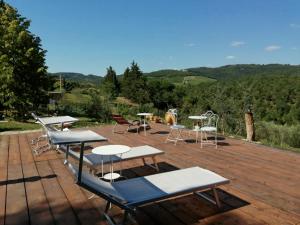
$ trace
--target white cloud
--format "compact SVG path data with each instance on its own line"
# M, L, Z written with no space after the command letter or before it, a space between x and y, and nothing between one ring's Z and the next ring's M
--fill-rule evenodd
M184 44L186 47L193 47L197 44L193 43L188 43Z
M300 28L300 24L291 23L290 26L292 28L297 28L295 29L299 28L298 29Z
M281 49L281 46L275 45L271 45L266 47L265 46L265 51L271 52Z
M240 47L246 44L244 41L233 41L233 43L232 41L230 45L233 47Z
M232 60L230 59L235 59L237 57L230 55L229 55L225 57L227 59Z
M296 47L291 47L291 50L298 50L298 48Z

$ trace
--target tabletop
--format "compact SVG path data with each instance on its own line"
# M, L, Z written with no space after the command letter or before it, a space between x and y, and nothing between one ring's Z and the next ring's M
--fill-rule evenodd
M131 150L131 147L124 145L103 145L105 146L100 146L93 149L92 152L92 153L102 155L115 155L122 154Z
M58 144L69 144L93 142L105 141L108 139L90 130L84 130L82 131L49 131L49 136L51 143L55 145Z
M68 123L72 122L76 122L79 120L70 116L54 116L52 117L44 117L38 118L40 122L46 125L55 124Z
M197 120L202 120L207 119L207 117L202 115L198 116L190 116L187 118Z
M149 116L153 114L151 113L139 113L136 115L141 116Z

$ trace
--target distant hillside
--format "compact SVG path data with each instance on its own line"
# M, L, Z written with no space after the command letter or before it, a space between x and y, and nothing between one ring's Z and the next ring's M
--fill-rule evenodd
M177 85L186 84L196 84L206 82L211 82L217 80L221 80L225 79L256 75L266 76L273 75L289 75L300 76L300 65L276 64L259 65L257 64L240 64L236 65L228 65L214 68L204 67L190 68L183 70L171 70L171 69L155 71L154 72L144 73L149 80L154 79L163 79L168 81ZM103 81L103 77L98 76L94 75L85 75L80 73L61 72L57 73L48 73L52 76L57 76L62 75L66 80L70 81L77 82L83 85L89 85L98 86ZM118 78L122 80L122 75L119 75Z
M57 73L49 73L50 76L58 76L62 75L62 77L66 79L68 81L77 82L84 85L94 85L99 86L103 79L104 78L96 75L85 75L80 73L66 72L59 72Z
M179 85L180 84L185 84L189 83L190 84L196 84L204 82L211 82L216 80L214 79L212 79L205 76L199 76L194 73L184 70L161 70L152 72L148 73L145 73L148 79L163 79L175 84Z
M223 66L215 68L202 67L194 68L189 68L185 70L197 76L204 76L215 79L222 79L233 78L252 75L260 75L264 76L271 75L293 75L300 76L300 65L295 66L286 64L268 64L264 65L252 64L240 64L236 65L231 65Z

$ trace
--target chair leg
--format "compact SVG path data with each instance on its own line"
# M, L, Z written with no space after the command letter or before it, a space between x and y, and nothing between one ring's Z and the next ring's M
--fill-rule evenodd
M200 146L202 149L203 145L203 132L201 130L200 135Z
M166 144L168 142L170 137L171 137L173 130L174 129L171 129L165 141Z
M113 128L112 133L114 134L115 133L115 129L117 125L117 123L116 123Z
M217 138L217 131L215 134L215 140L216 150L217 148L217 143L218 145Z

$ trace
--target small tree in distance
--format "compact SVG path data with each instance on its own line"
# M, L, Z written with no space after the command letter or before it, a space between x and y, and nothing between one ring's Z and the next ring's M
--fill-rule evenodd
M138 64L133 61L130 68L126 68L125 72L124 73L122 84L122 94L127 98L134 101L135 102L141 104L141 103L145 103L149 101L149 95L146 80L138 65Z
M120 85L116 75L116 73L110 65L108 69L107 67L107 73L105 77L104 78L103 84L105 92L111 97L114 98L118 96L120 92Z

